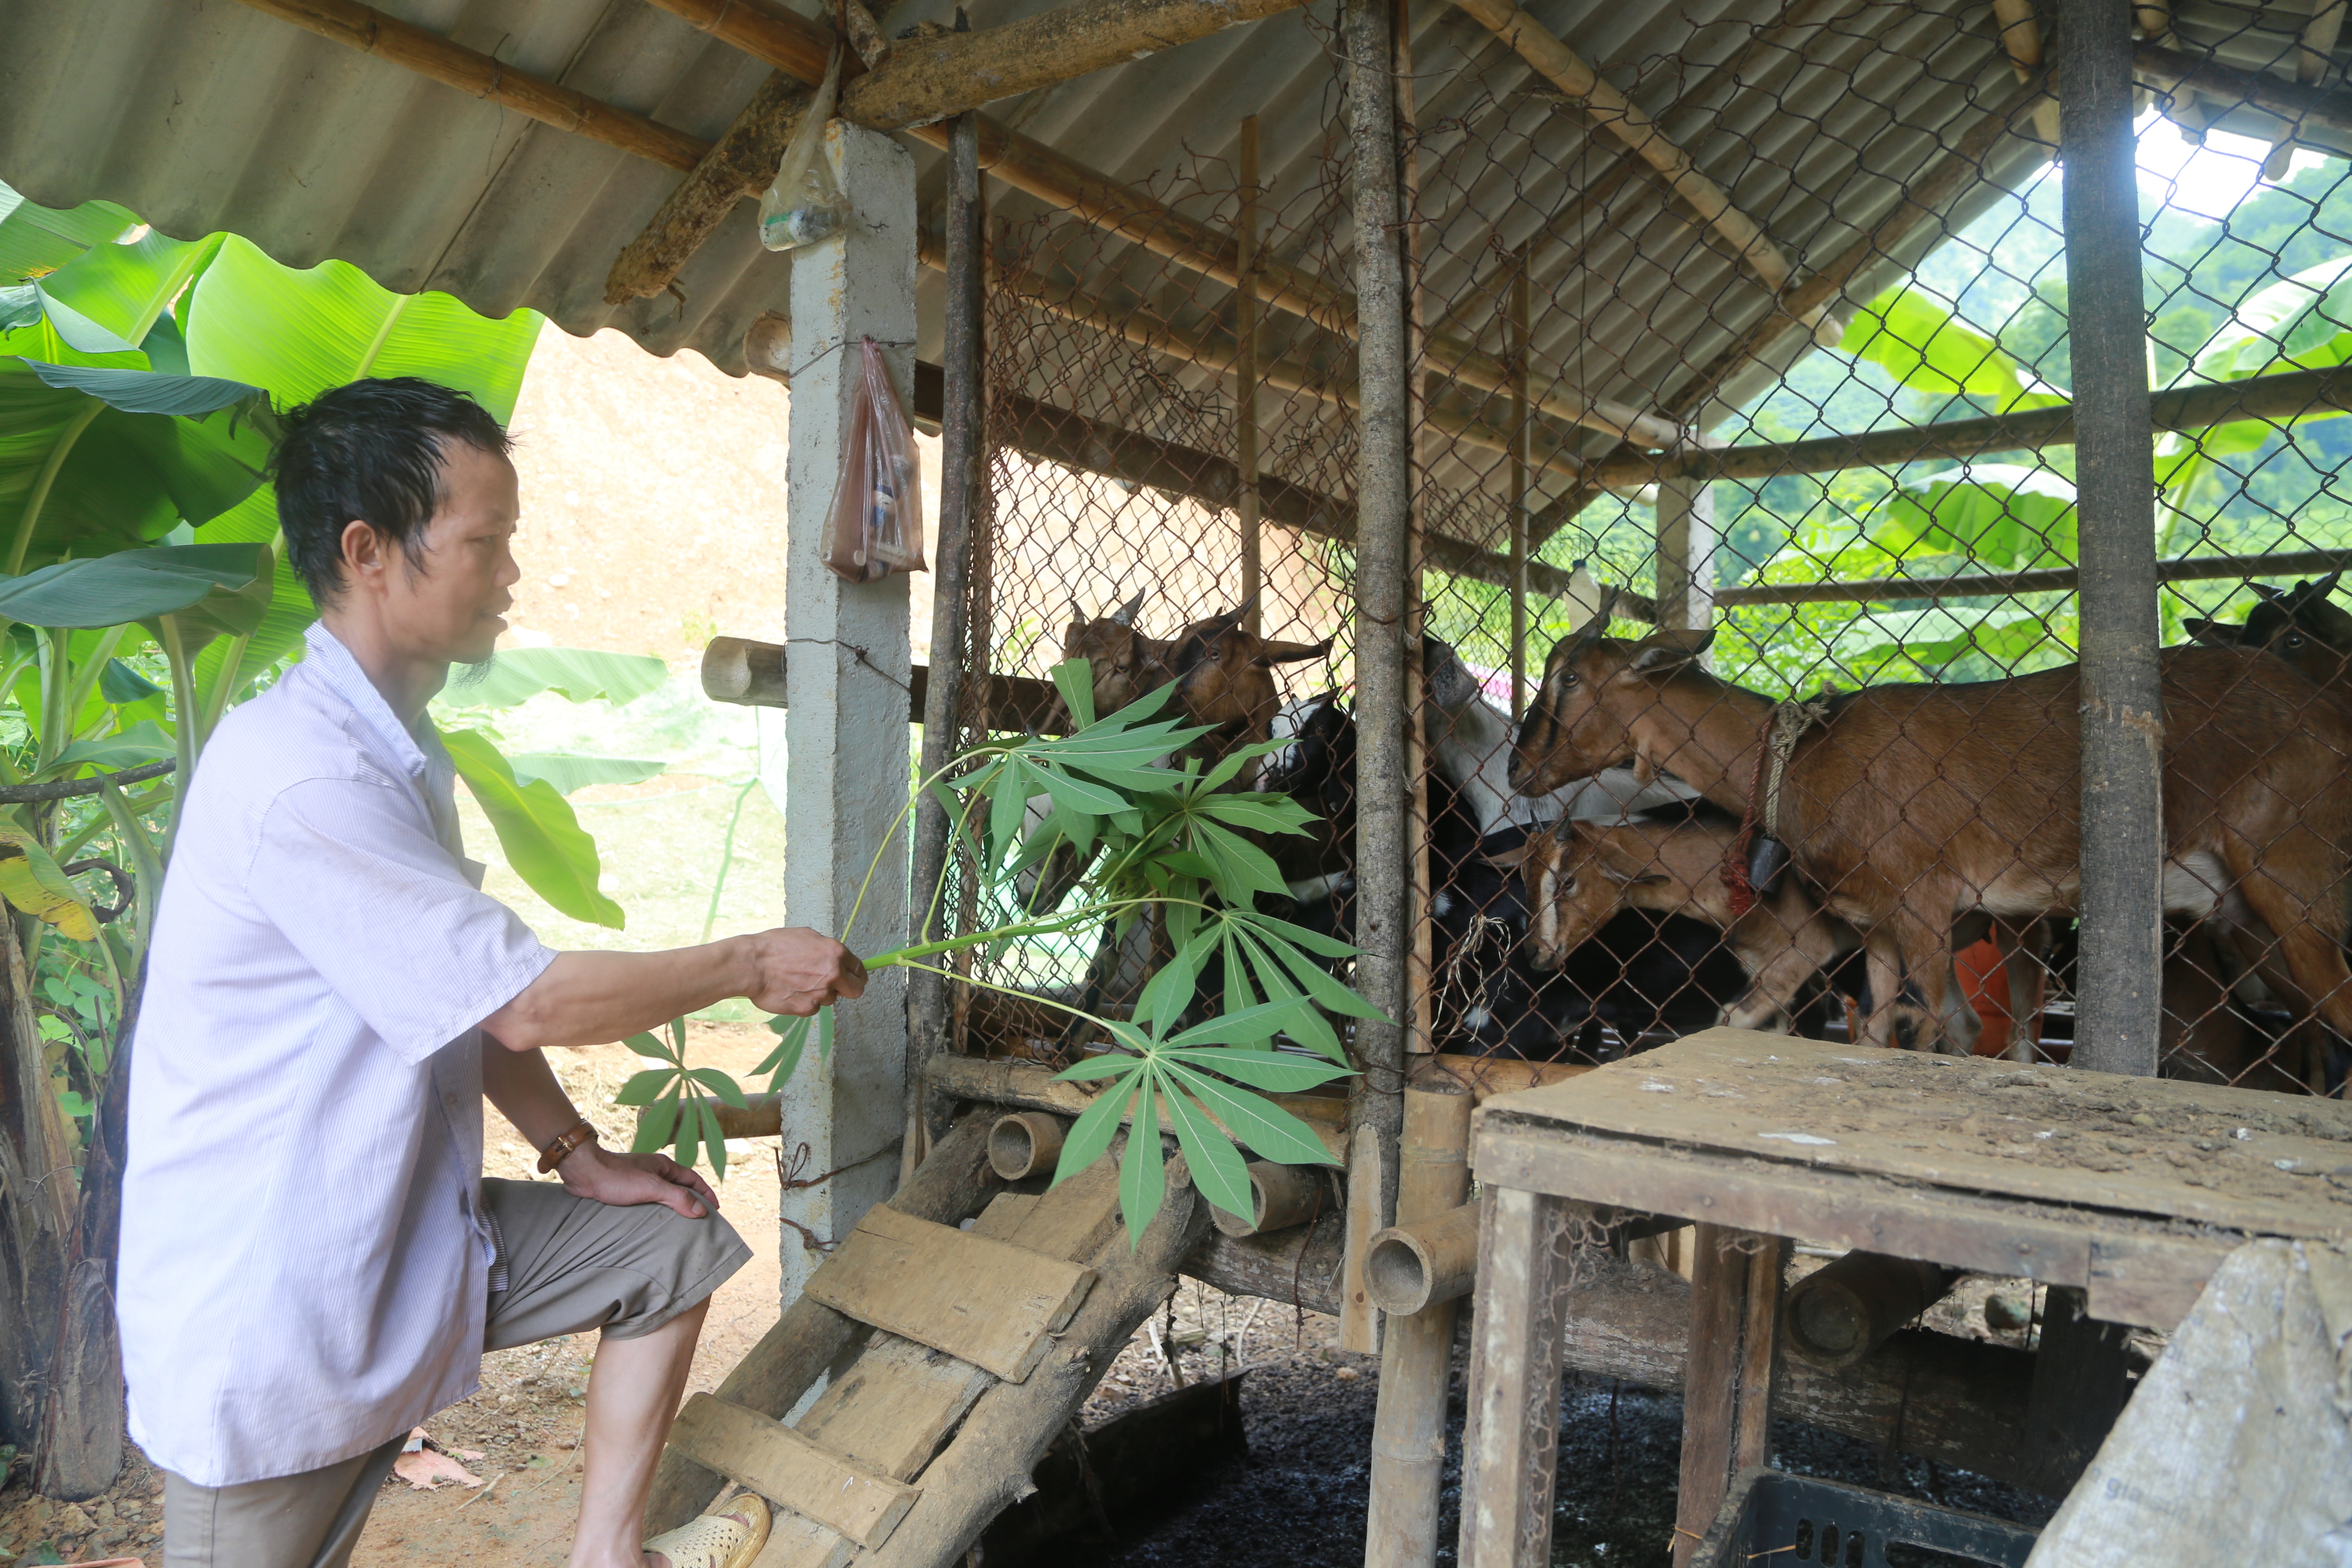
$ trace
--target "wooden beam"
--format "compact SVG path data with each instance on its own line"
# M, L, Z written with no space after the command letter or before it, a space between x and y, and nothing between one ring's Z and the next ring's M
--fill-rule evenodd
M1304 0L1083 0L1004 26L925 40L896 42L887 61L845 87L840 112L854 122L881 131L912 129L1001 100L1049 87L1297 7Z
M2188 88L2210 102L2224 105L2242 103L2290 121L2315 121L2341 131L2352 131L2352 92L2314 86L2263 72L2238 69L2210 58L2144 42L2134 47L2134 73L2147 83L2170 89Z
M1994 596L2044 592L2073 592L2080 585L2078 570L2070 566L2008 574L1961 574L1933 578L1864 579L1845 583L1752 584L1717 590L1716 602L1719 607L1811 603L1864 603ZM2158 580L2167 583L2238 577L2250 580L2305 573L2322 574L2352 568L2352 550L2296 552L2253 555L2176 558L2158 563Z
M1650 164L1775 295L1785 288L1791 273L1788 260L1758 224L1736 206L1727 192L1699 170L1688 154L1647 115L1564 44L1510 0L1454 0L1455 4L1508 44L1539 73L1571 98L1581 101L1602 126Z
M239 0L247 6L561 130L682 171L692 171L711 148L702 139L510 67L354 0Z
M1618 455L1591 465L1588 482L1600 489L1632 489L1666 479L1767 479L1795 473L1836 471L1861 467L1893 467L1927 458L1967 458L1987 454L2071 445L2074 438L2074 408L2065 405L2037 410L1790 443L1687 449L1673 455ZM2151 399L2154 427L2161 431L2195 431L2237 421L2293 419L2325 410L2352 410L2352 365L2171 389Z
M677 186L644 230L622 250L608 276L604 297L609 305L663 293L686 264L744 197L757 195L774 178L787 144L807 110L814 91L784 71L773 71L724 135Z

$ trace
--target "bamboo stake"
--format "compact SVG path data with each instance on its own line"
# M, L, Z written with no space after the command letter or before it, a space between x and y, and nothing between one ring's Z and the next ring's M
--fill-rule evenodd
M1246 607L1245 628L1255 636L1262 631L1263 611L1259 599L1263 584L1262 537L1258 476L1260 465L1257 401L1258 301L1249 281L1255 270L1259 163L1259 125L1254 114L1242 120L1239 153L1240 209L1237 234L1239 269L1244 284L1234 291L1236 450L1240 482L1236 511L1241 538L1241 595Z
M1510 647L1511 715L1515 726L1524 715L1527 699L1528 464L1527 448L1529 419L1527 387L1530 343L1530 247L1523 244L1516 254L1510 289L1507 321L1514 383L1511 408L1509 495Z
M1445 1420L1456 1302L1450 1299L1386 1321L1372 1450L1365 1568L1426 1568L1435 1561L1441 1473L1445 1451ZM1469 1192L1468 1152L1472 1097L1454 1084L1431 1083L1409 1087L1405 1096L1396 1216L1400 1226L1433 1219L1462 1208Z

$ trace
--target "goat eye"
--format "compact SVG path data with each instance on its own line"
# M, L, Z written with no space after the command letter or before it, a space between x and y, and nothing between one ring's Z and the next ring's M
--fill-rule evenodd
M2285 640L2285 646L2292 649L2298 649L2305 646L2305 640L2300 634L2291 634Z
M1580 678L1575 671L1562 671L1562 687L1572 687L1579 683Z

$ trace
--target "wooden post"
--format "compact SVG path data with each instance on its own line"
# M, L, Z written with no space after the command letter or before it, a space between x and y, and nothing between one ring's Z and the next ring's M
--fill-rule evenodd
M928 778L949 764L961 740L974 495L983 480L982 353L984 214L977 161L977 118L967 112L950 129L947 229L948 256L938 537L935 542L930 652L923 715L922 775ZM931 1139L943 1130L947 1103L929 1101L923 1070L929 1056L946 1048L950 1022L946 977L917 971L908 980L909 1052L907 1136L901 1153L901 1183L910 1177ZM949 823L944 805L929 792L917 806L911 879L919 942L939 941L946 932L940 893L948 863ZM957 26L969 26L960 8Z
M1433 959L1435 940L1429 797L1429 709L1421 651L1426 609L1424 584L1427 542L1421 479L1429 471L1439 434L1429 418L1428 333L1422 291L1423 229L1412 220L1418 209L1418 155L1409 148L1400 148L1399 184L1407 314L1408 424L1414 435L1409 452L1409 493L1405 605L1406 687L1411 704L1407 731L1412 824L1409 841L1413 925L1406 968L1411 1013L1407 1058L1435 1052ZM1394 0L1391 26L1392 72L1400 135L1410 132L1417 121L1408 0Z
M2107 0L2061 0L2057 8L2068 311L2075 412L2081 589L2082 888L2075 1068L2152 1076L2158 1068L2163 941L2160 889L2165 851L2159 753L2163 736L2150 406L2133 114L2132 50L2128 10Z
M1733 1478L1744 1468L1764 1464L1769 1457L1769 1428L1785 1241L1703 1223L1696 1227L1691 1323L1676 1525L1673 1546L1675 1568L1685 1565L1721 1507Z
M917 216L912 157L889 136L836 121L826 132L823 149L854 209L843 234L796 252L790 284L794 350L787 468L786 624L793 647L786 667L787 789L794 812L784 863L789 921L837 935L856 951L869 952L903 945L908 923L907 838L892 832L907 799L909 578L905 573L853 585L824 567L821 542L851 425L865 336L878 341L903 401L912 405ZM845 1237L862 1214L890 1193L899 1173L898 1144L906 1131L907 997L903 970L876 975L862 999L837 1007L834 1049L804 1061L785 1092L784 1123L809 1144L811 1170L839 1172L824 1184L783 1194L782 1296L792 1300L821 1258L791 1228L794 1221L825 1242Z
M1365 1568L1425 1568L1435 1562L1441 1477L1445 1446L1445 1420L1456 1302L1448 1299L1408 1315L1389 1317L1383 1336L1381 1369L1372 1448ZM1399 1225L1436 1217L1462 1207L1468 1192L1467 1147L1473 1100L1465 1087L1440 1079L1407 1088L1402 1134L1396 1216Z
M1717 539L1711 484L1705 480L1676 478L1659 482L1656 511L1658 625L1662 627L1702 629L1712 624Z
M1260 595L1263 588L1262 531L1260 526L1258 394L1258 302L1252 279L1255 271L1259 190L1259 126L1254 114L1242 121L1239 153L1240 211L1237 235L1238 266L1243 282L1234 294L1236 453L1239 480L1236 511L1241 538L1241 597L1248 606L1245 626L1253 635L1261 632L1264 619Z
M1528 536L1528 494L1529 473L1530 414L1528 394L1530 346L1530 245L1524 242L1514 255L1507 321L1508 331L1507 355L1511 375L1511 422L1509 429L1509 559L1511 717L1515 726L1524 715L1527 693L1527 608Z
M1559 1412L1565 1271L1561 1233L1570 1205L1558 1197L1489 1185L1483 1190L1480 1249L1468 1384L1458 1563L1461 1568L1545 1568L1549 1564Z
M1358 266L1360 413L1356 605L1359 750L1357 827L1359 987L1387 1020L1405 1017L1405 964L1410 944L1407 742L1409 695L1406 631L1411 482L1405 271L1402 251L1396 112L1391 63L1390 0L1344 0L1340 40L1348 61L1352 200ZM1405 1031L1396 1023L1367 1019L1357 1024L1356 1047L1363 1070L1355 1080L1350 1184L1370 1184L1379 1214L1362 1241L1390 1223L1404 1080ZM1343 1306L1361 1289L1361 1251L1352 1248Z

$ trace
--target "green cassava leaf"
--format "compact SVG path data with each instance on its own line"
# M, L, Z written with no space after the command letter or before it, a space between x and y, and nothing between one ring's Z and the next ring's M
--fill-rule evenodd
M1072 658L1055 665L1049 674L1072 719L1074 730L1083 731L1096 722L1092 693L1092 668L1089 659Z
M771 1074L768 1092L780 1093L796 1069L803 1053L811 1024L810 1018L778 1016L769 1019L769 1026L779 1036L778 1044L753 1070L753 1077L762 1073Z
M1065 1138L1054 1179L1055 1185L1088 1167L1105 1153L1119 1128L1127 1109L1134 1096L1136 1079L1131 1076L1129 1081L1107 1087L1073 1125ZM1100 1058L1121 1060L1127 1075L1139 1074L1145 1064L1139 1058Z
M1234 1088L1184 1066L1171 1061L1165 1068L1256 1154L1280 1163L1337 1165L1340 1163L1305 1121L1256 1094Z
M1160 1141L1157 1087L1154 1075L1148 1069L1137 1074L1137 1102L1119 1175L1120 1206L1132 1249L1163 1204L1166 1182L1164 1162Z
M1244 1159L1230 1139L1177 1087L1171 1085L1160 1100L1185 1157L1194 1185L1213 1205L1244 1219L1255 1219L1255 1202Z
M633 1075L614 1097L615 1104L630 1107L641 1107L652 1105L666 1092L674 1088L678 1080L675 1069L647 1069Z
M688 1076L707 1089L719 1101L732 1108L742 1109L746 1103L745 1097L740 1086L732 1077L716 1068L702 1068L688 1069Z
M727 1156L724 1136L714 1106L707 1100L698 1104L700 1124L703 1136L703 1152L709 1156L715 1177L723 1181L725 1177Z
M656 1151L670 1142L679 1121L682 1100L678 1094L674 1093L650 1105L640 1118L632 1143L632 1152L642 1153Z
M1229 1077L1259 1089L1278 1093L1297 1093L1339 1078L1353 1076L1349 1069L1317 1059L1274 1052L1241 1051L1202 1047L1176 1047L1172 1045L1160 1053L1163 1060L1177 1061Z
M635 1053L644 1057L667 1062L675 1060L671 1048L649 1031L627 1037L623 1043Z

